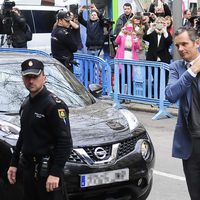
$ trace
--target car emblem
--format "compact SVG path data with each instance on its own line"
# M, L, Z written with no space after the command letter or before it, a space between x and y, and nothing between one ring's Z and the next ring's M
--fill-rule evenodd
M94 151L95 156L99 159L102 160L106 157L106 153L107 154L105 149L101 147L97 147Z

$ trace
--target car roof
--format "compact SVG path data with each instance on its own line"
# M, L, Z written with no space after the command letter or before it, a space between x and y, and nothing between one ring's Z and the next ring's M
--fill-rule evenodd
M4 64L21 63L25 60L31 58L35 58L42 61L43 62L47 63L58 62L48 54L44 52L36 50L24 49L5 48L0 48L0 60L1 60L0 64Z

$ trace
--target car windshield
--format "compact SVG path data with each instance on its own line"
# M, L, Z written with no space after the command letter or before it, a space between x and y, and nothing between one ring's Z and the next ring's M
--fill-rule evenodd
M95 102L94 98L76 79L76 78L63 67L57 64L54 63L50 64L45 64L45 74L47 78L45 84L48 89L60 98L70 107L76 107L89 105ZM22 80L21 75L20 68L21 70L20 64L0 64L0 95L1 93L0 102L0 111L11 112L15 112L19 111L21 104L24 99L28 94L28 92L25 87Z

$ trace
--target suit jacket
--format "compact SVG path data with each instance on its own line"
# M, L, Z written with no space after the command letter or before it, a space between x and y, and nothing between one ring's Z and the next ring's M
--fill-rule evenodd
M192 26L191 22L187 19L183 18L182 21L182 26L187 26L188 27Z
M158 35L156 31L154 31L150 34L144 34L143 39L149 42L149 45L148 50L146 56L146 60L155 61L157 61L157 57L159 57L160 58L162 62L169 63L170 63L170 59L171 59L169 51L169 48L172 43L172 37L170 33L168 33L168 37L166 39L163 34L161 34L161 38L159 43L159 47L157 44L158 44Z
M191 137L188 128L188 119L191 106L192 98L192 88L191 88L194 77L190 75L188 71L186 70L185 63L183 60L173 62L170 66L169 79L167 86L165 90L166 98L168 100L172 103L175 103L178 99L179 101L179 110L176 127L175 128L173 143L172 156L175 157L184 159L188 159L190 157L192 150L192 146ZM198 80L198 84L199 88L200 88L200 80ZM200 89L199 90L200 93Z

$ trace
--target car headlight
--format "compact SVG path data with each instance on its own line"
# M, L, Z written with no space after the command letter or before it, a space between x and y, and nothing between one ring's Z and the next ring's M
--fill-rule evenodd
M143 140L140 145L141 145L140 148L141 153L144 160L148 160L150 156L150 153L151 151L149 142L145 140Z
M4 132L5 133L6 133L3 137L10 139L18 139L18 134L20 130L20 128L15 125L12 124L7 122L3 121L0 120L0 131Z
M136 127L138 127L139 123L135 115L128 110L126 109L120 109L120 112L123 114L127 121L129 126L130 131L131 133L134 129L135 130Z

